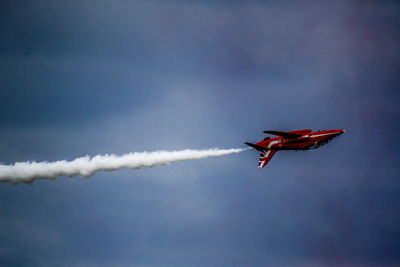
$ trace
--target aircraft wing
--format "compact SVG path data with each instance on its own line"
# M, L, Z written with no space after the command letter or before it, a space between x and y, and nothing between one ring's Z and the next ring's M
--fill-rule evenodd
M281 136L286 139L295 138L302 136L302 134L292 133L285 132L281 131L262 131L265 133L274 135Z

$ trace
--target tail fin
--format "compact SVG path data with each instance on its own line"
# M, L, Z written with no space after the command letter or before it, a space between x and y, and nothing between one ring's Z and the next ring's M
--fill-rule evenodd
M277 151L278 150L267 150L265 151L260 153L259 164L258 163L258 168L262 168L266 166L267 164L271 159Z
M266 166L267 164L271 159L277 151L278 150L273 150L267 149L263 147L250 143L246 143L248 142L244 143L250 146L259 151L260 151L260 156L259 161L258 168L262 168Z

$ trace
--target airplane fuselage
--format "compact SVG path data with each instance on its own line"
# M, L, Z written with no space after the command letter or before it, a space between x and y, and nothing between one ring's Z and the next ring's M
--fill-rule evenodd
M305 129L303 130L291 131L287 132L279 131L274 131L268 130L263 133L279 136L275 138L271 138L267 137L263 140L255 144L246 142L246 144L260 152L260 156L259 161L258 168L264 168L278 150L304 150L313 149L325 144L335 137L345 132L345 130L341 129L330 130L313 132L311 129Z
M294 131L287 133L299 134L299 137L289 138L285 138L284 136L280 136L275 138L267 138L255 144L261 148L262 147L267 150L305 150L317 148L322 145L328 142L335 137L345 132L345 130L340 129L312 132L308 129L304 130Z

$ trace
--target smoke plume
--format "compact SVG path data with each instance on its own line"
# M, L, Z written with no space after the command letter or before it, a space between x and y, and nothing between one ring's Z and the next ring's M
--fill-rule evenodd
M91 158L88 156L77 158L71 161L62 160L51 162L17 162L11 165L4 165L0 164L0 182L8 182L12 184L18 184L22 182L31 184L37 179L55 179L59 176L66 176L71 177L77 175L84 177L88 177L99 171L108 171L117 170L123 168L138 169L142 167L152 167L156 165L165 165L174 162L220 156L241 152L248 149L210 149L206 150L192 150L170 151L159 151L151 152L131 153L119 156L114 154L98 155Z

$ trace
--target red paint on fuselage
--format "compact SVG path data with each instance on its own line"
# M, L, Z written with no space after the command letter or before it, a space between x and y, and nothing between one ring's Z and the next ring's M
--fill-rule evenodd
M293 138L285 138L281 136L274 138L263 140L255 144L268 150L305 150L309 149L316 148L328 142L333 138L345 132L345 130L341 129L330 130L313 132L309 128L304 130L300 130L288 132L288 133L292 133L301 134L301 136Z

